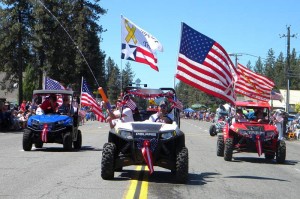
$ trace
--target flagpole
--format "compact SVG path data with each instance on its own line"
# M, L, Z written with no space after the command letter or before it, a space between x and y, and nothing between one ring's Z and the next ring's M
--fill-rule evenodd
M123 79L122 70L122 56L121 59L121 63L120 68L121 66L120 79L121 77L120 86L120 93L122 93L122 85L123 87L122 83ZM121 36L120 38L121 50L121 57L122 55L122 27L123 17L121 14L121 22L120 27L121 27L120 31L121 35L120 33Z

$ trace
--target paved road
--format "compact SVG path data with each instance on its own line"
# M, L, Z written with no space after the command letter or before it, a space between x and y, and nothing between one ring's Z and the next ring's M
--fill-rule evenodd
M287 162L281 166L272 161L266 161L263 157L259 157L255 154L234 154L233 162L227 162L222 158L216 156L216 137L210 137L208 131L210 123L193 120L181 120L181 129L186 133L186 144L189 150L189 182L185 185L177 184L169 171L158 167L154 167L155 171L150 177L144 167L126 166L123 171L115 173L115 179L110 181L103 180L100 176L101 169L100 165L103 145L107 140L108 124L90 121L81 127L83 138L83 147L81 151L64 152L60 144L47 144L41 149L34 149L29 152L22 151L22 132L0 133L0 198L44 199L55 198L87 198L91 199L102 198L139 198L160 198L248 198L299 198L300 194L300 168L299 163L300 157L299 153L300 141L287 141Z

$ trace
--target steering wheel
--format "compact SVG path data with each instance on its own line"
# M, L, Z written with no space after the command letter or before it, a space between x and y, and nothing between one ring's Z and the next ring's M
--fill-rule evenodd
M162 116L162 118L158 117L155 119L155 123L156 122L170 123L171 124L173 120L168 116L166 115L164 116ZM169 121L171 122L166 122Z

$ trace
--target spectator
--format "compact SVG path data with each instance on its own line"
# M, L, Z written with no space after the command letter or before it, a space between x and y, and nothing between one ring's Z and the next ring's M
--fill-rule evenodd
M275 124L275 125L277 128L279 135L278 139L281 140L282 140L284 136L283 133L283 121L284 123L283 113L282 111L278 109L278 111L277 109L273 115L274 120L273 120Z

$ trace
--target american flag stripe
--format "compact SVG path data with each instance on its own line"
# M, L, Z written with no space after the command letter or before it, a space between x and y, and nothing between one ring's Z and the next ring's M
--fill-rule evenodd
M126 105L133 111L135 110L137 106L135 102L131 99L130 99L126 101Z
M240 64L238 64L238 68L237 68L239 76L239 78L235 85L235 90L236 92L249 97L255 99L262 101L269 101L271 92L272 89L275 85L273 81L267 78L252 71L244 66Z
M237 74L234 65L230 59L229 56L221 45L208 37L200 33L183 23L182 29L180 46L176 76L181 81L209 94L234 104L235 100L235 94L233 91L234 82L237 78Z
M157 71L159 71L157 64L157 59L155 55L148 49L144 47L137 47L136 50L137 51L135 61L140 63L144 63L145 64L150 65L150 67Z

